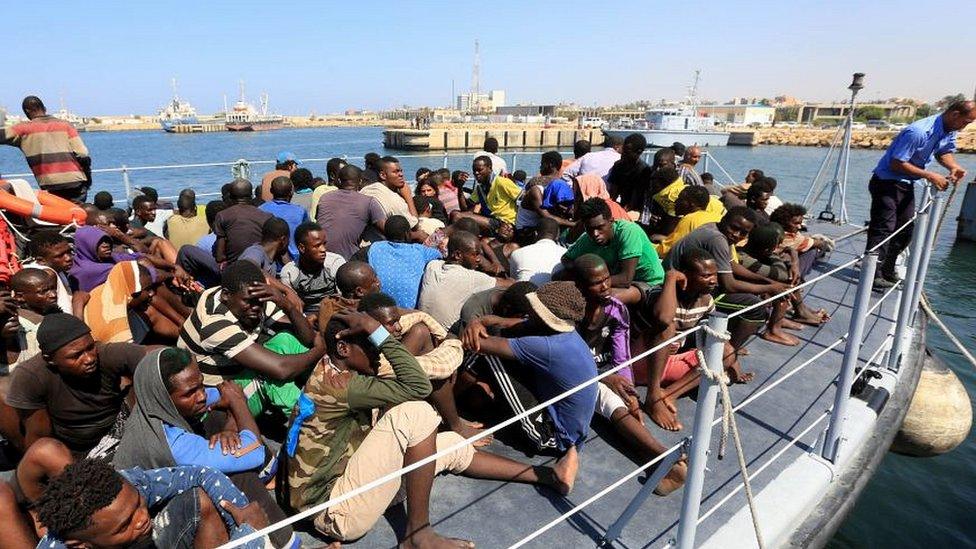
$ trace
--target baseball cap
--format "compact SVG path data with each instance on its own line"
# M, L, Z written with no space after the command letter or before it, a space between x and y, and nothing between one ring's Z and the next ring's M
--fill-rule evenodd
M283 151L279 152L276 158L276 164L283 164L290 161L295 163L301 166L301 162L297 158L295 154L289 151Z

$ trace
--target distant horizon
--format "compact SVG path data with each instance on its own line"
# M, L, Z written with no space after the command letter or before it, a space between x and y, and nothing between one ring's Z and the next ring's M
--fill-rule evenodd
M86 116L153 115L171 99L170 78L179 80L179 94L202 113L222 112L225 93L229 104L237 100L237 80L245 80L250 103L266 90L270 96L270 110L295 117L358 110L381 111L404 106L454 106L454 95L471 90L474 39L480 39L480 90L505 89L509 104L619 105L641 100L682 99L697 69L703 70L698 96L723 103L737 97L790 95L813 103L844 100L852 72L866 72L862 103L898 96L931 102L959 92L971 97L976 79L976 64L966 52L976 48L976 36L963 32L937 39L948 18L969 12L971 4L962 0L936 0L924 6L899 0L880 5L803 1L773 8L759 1L710 6L684 18L677 12L664 19L665 7L628 0L595 9L590 2L525 3L497 0L490 5L415 3L326 5L308 1L281 3L268 15L268 4L251 0L235 1L232 9L213 3L119 4L94 2L74 8L43 0L8 6L7 42L23 46L7 69L0 105L19 115L22 97L38 94L53 113L59 109L62 96L69 111Z

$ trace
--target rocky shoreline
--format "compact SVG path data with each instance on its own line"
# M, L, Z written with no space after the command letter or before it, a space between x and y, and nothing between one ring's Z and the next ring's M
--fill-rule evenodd
M829 147L837 131L833 129L787 128L778 128L774 127L752 130L754 134L753 145L762 145L807 146L818 147ZM894 131L864 130L853 130L852 135L852 148L883 150L889 145L898 132ZM960 133L957 139L957 150L961 153L976 153L976 129Z

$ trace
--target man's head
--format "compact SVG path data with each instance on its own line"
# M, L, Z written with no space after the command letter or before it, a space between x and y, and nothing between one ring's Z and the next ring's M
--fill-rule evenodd
M351 190L359 190L362 183L362 170L356 166L351 164L348 164L341 168L338 173L338 186L340 189Z
M340 266L336 273L336 284L343 298L360 299L367 295L380 291L381 283L372 267L366 262L352 260L347 262Z
M802 228L807 210L802 205L786 203L774 210L770 216L770 221L777 223L782 227L786 233L794 234L799 232Z
M561 227L556 220L549 218L542 218L539 223L538 230L539 239L547 239L555 241L558 240Z
M180 213L188 213L195 212L197 207L196 205L195 190L187 188L180 191L177 201L177 207Z
M363 375L372 376L377 374L379 359L379 352L369 341L367 336L361 335L339 337L340 333L348 329L349 325L339 316L332 316L325 328L323 334L326 344L327 354L332 362L336 365Z
M749 235L749 239L745 248L749 254L758 259L764 259L768 257L772 254L782 241L784 235L783 228L777 223L770 222L764 225L758 225L753 228Z
M745 178L745 183L753 183L760 178L764 177L764 172L759 169L750 169Z
M415 181L419 183L423 181L424 179L428 177L431 171L428 167L422 167L417 169L415 173Z
M583 156L591 151L591 143L587 140L579 140L574 143L574 158L579 158Z
M697 165L700 161L702 156L702 152L699 146L694 145L685 149L685 153L682 157L682 162L689 165L693 166Z
M108 210L114 206L114 200L111 194L107 191L100 191L94 195L93 202L94 206L99 210Z
M293 171L298 168L298 163L296 155L293 152L283 151L276 156L276 169L279 170Z
M455 232L460 231L467 232L477 237L482 233L480 227L474 219L468 218L461 218L451 224L451 226Z
M40 522L46 526L49 534L71 546L114 547L128 547L151 538L153 524L146 502L135 488L129 483L104 460L87 458L68 465L58 476L50 480L35 506Z
M640 159L640 157L647 145L646 137L639 133L632 133L625 138L621 150L621 158L632 163Z
M311 171L306 168L297 168L291 172L289 178L293 185L293 190L298 191L312 188L312 182L314 177Z
M698 211L705 210L709 204L710 196L707 189L702 186L687 186L681 190L675 201L674 207L676 216L683 216Z
M221 290L220 300L238 320L245 331L252 331L260 325L264 318L264 303L257 297L252 296L251 286L265 283L264 274L258 265L248 260L238 260L227 266L221 274Z
M214 200L209 202L208 202L205 208L205 215L208 225L212 230L217 214L221 211L227 208L227 203L222 200Z
M296 228L294 236L295 242L299 252L299 260L315 265L323 265L327 252L327 239L325 231L318 223L309 221L301 224Z
M142 194L150 198L153 202L158 202L159 198L159 194L157 190L153 187L149 186L143 186L138 189Z
M527 173L523 170L519 169L514 171L511 175L512 180L524 185L527 179Z
M326 165L326 173L329 184L336 186L338 185L338 174L341 169L347 165L346 161L340 158L331 158Z
M281 176L273 179L270 186L270 190L273 198L281 201L290 202L294 193L294 186L291 178ZM297 170L292 174L297 173Z
M684 157L687 151L686 147L683 143L675 141L671 146L670 149L674 152L677 157Z
M470 233L465 231L455 231L450 237L448 243L448 262L458 264L469 269L476 269L480 259L479 238Z
M960 131L973 122L976 118L976 102L968 100L953 101L946 109L942 116L944 128L948 131Z
M752 209L742 206L730 208L721 220L717 225L718 229L726 238L730 245L734 245L747 237L757 222L757 218L756 214Z
M22 110L29 120L30 119L46 115L46 108L40 98L34 95L25 97L22 103Z
M520 281L514 283L503 291L493 309L493 313L504 318L523 318L529 315L531 311L531 306L526 296L537 291L538 287L533 283L529 281Z
M676 168L676 156L674 150L671 148L662 148L655 152L653 159L653 163L652 167L657 170L669 168Z
M599 246L606 246L613 239L614 233L613 221L611 215L609 207L604 199L597 197L593 197L583 202L579 209L578 213L587 235Z
M144 223L150 223L156 219L156 212L157 206L156 202L146 195L139 195L134 198L132 202L134 215Z
M189 419L202 415L207 409L207 399L203 383L203 376L191 354L187 350L171 347L167 347L161 351L159 358L160 377L177 410L182 417Z
M405 185L405 181L402 168L398 159L391 156L385 156L379 162L378 168L379 180L390 189L397 192Z
M483 150L493 154L497 154L499 146L497 138L491 137L487 137L485 140Z
M492 163L491 158L485 155L482 155L475 158L472 163L472 173L477 181L482 184L487 183L491 180L493 174L492 169Z
M56 275L48 269L24 268L11 277L10 285L17 299L24 308L41 315L45 315L61 311L57 304L57 282Z
M548 151L542 154L540 162L540 171L541 175L552 175L557 173L561 170L562 164L562 156L556 151Z
M67 313L53 313L45 316L37 330L37 340L43 359L61 375L70 377L83 378L94 375L98 369L98 357L94 340L91 335L89 327L81 320Z
M687 281L683 293L694 295L710 294L718 287L717 267L713 257L708 251L697 247L690 247L683 251L674 267L683 273Z
M387 218L384 227L384 236L388 241L401 243L409 241L410 225L409 221L403 216L399 215L394 215Z
M287 251L289 245L290 235L290 229L287 223L284 219L277 217L272 217L265 221L262 227L262 232L261 241L262 245L274 245L275 255L276 259Z
M238 178L231 182L228 191L228 197L231 203L242 204L251 202L252 198L253 188L251 182L246 179Z
M588 303L607 303L612 295L611 290L610 273L605 261L601 257L594 254L584 254L576 259L573 264L576 285Z
M700 175L700 176L702 180L705 185L710 185L714 184L714 175L709 172L705 172Z
M402 327L400 323L401 314L396 302L391 296L382 292L375 292L363 297L358 304L358 311L364 312L372 317L380 323L394 338L399 339L402 337Z
M746 205L750 208L757 211L764 211L768 205L770 197L772 196L774 185L772 178L764 177L754 182L749 188L746 193Z
M374 152L371 152L364 155L364 164L365 168L370 168L378 170L378 163L381 159L380 155Z
M618 136L605 136L603 145L605 149L612 149L619 153L621 152L623 144L623 140Z
M73 264L73 253L70 242L67 237L54 230L43 230L36 233L28 245L29 253L40 263L53 269L58 272L65 273L69 271Z

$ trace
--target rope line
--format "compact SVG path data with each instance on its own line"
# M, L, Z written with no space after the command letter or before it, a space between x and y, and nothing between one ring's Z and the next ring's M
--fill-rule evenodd
M972 366L976 367L976 358L949 329L943 322L931 307L927 297L923 294L920 304L922 308L926 313L944 333L950 341L970 363Z

